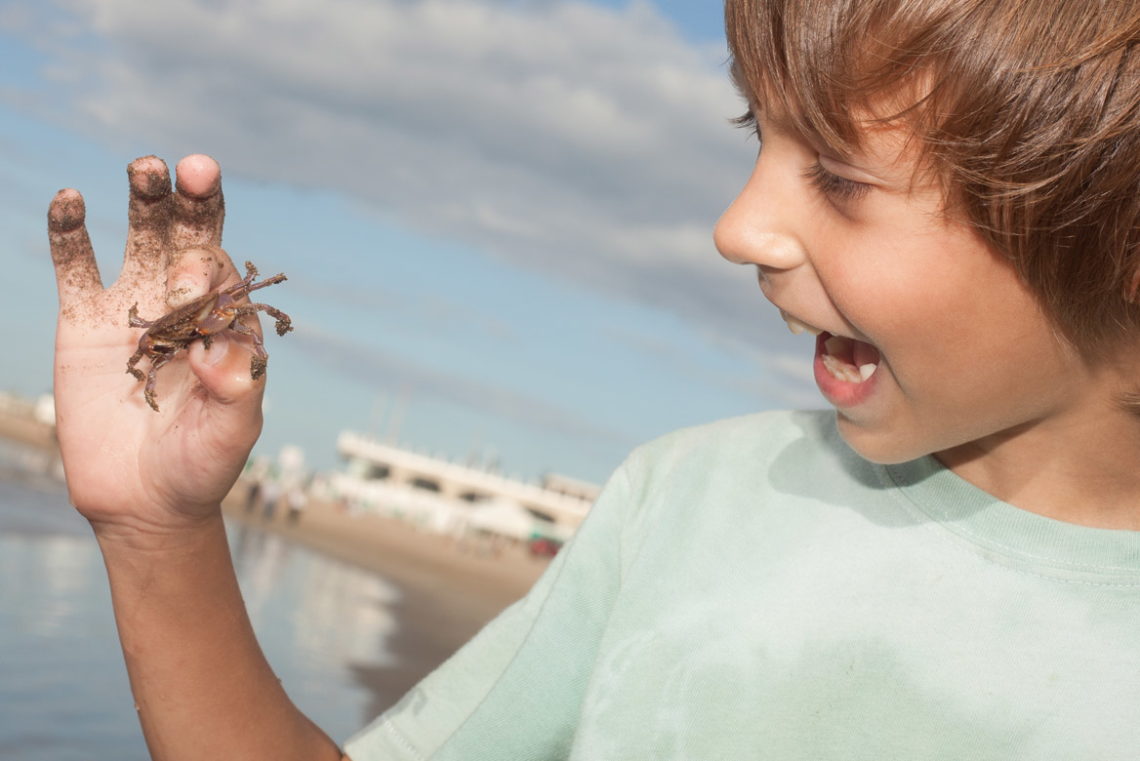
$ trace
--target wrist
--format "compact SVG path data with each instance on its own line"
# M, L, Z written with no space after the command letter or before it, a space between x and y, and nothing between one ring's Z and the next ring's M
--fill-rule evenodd
M219 504L216 509L204 514L179 516L176 520L151 521L135 516L124 519L90 521L96 539L103 553L128 553L138 555L177 556L198 551L206 544L211 544L225 538L225 528Z

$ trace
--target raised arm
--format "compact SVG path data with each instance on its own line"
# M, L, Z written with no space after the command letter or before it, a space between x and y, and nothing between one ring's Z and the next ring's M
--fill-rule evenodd
M157 374L158 411L147 404L141 383L126 371L141 331L128 325L128 313L136 303L138 314L153 319L194 298L241 279L220 247L223 211L219 166L209 157L190 156L178 163L176 193L164 162L152 156L135 160L128 169L130 184L129 229L123 268L116 283L103 288L86 228L83 198L74 190L60 190L49 208L49 233L60 301L54 374L58 434L71 500L93 527L108 569L117 624L143 730L153 758L163 761L210 759L340 759L335 744L293 706L262 654L249 624L229 555L220 508L259 433L264 377L251 377L251 339L247 335L213 340L208 351L199 340Z

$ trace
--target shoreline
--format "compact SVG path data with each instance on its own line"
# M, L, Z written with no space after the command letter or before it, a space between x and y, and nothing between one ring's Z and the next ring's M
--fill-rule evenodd
M248 483L240 479L222 505L226 519L273 533L341 561L377 573L401 589L402 597L396 605L400 628L390 644L398 657L395 665L387 668L364 664L354 669L354 678L373 695L367 720L385 710L469 639L503 609L524 595L547 567L550 559L532 557L524 546L507 545L494 551L484 542L463 541L422 531L403 521L374 514L351 515L334 503L311 499L296 522L290 522L283 507L267 518L258 504L251 512L244 507Z

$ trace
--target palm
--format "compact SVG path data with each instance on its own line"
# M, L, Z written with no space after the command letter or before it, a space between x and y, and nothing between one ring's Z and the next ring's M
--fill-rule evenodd
M166 286L188 276L202 292L238 278L230 262L216 245L221 239L222 206L213 162L204 165L206 171L183 182L180 164L180 193L171 195L162 163L150 157L131 164L131 221L124 268L117 283L102 289L82 219L82 201L74 191L60 191L50 211L52 249L61 301L56 343L55 384L58 434L72 500L84 515L98 524L137 524L159 528L212 512L232 483L260 429L260 384L250 380L244 348L229 352L217 368L203 368L198 361L196 375L185 358L171 362L158 373L159 412L153 410L144 402L141 384L126 372L126 363L137 345L139 330L128 327L127 311L136 302L143 317L154 318L166 312ZM194 181L209 178L212 166L214 179L204 183L209 193L194 192ZM174 253L196 246L208 246L192 257Z

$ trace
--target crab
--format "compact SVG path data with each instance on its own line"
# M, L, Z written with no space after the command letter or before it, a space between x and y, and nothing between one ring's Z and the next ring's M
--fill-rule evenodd
M254 354L251 359L251 377L256 380L265 373L268 357L260 336L241 321L241 317L263 311L276 319L276 332L281 337L293 329L289 315L269 305L242 301L252 291L285 281L283 272L254 284L258 271L249 260L245 264L246 275L241 281L231 286L213 291L189 302L152 321L139 318L137 302L129 310L128 318L130 327L146 328L138 342L138 349L127 362L127 372L145 383L144 398L153 410L160 411L154 395L157 371L193 342L200 339L208 349L214 336L228 329L252 338ZM150 370L146 375L135 366L145 355L150 361Z

